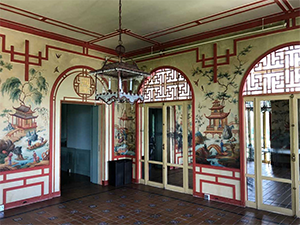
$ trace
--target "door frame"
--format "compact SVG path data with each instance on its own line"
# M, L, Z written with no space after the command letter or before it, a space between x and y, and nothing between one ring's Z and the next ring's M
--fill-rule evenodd
M254 105L254 149L259 149L259 151L254 151L255 172L253 176L253 174L247 174L247 170L245 167L245 192L245 200L246 206L263 210L270 211L291 216L295 215L300 216L299 203L299 154L297 150L298 142L298 101L296 100L300 99L300 94L274 94L272 95L244 96L243 99L243 109L245 114L245 102L252 101ZM291 164L291 176L290 180L283 178L274 178L266 177L262 176L261 171L262 170L261 165L262 160L261 153L261 131L260 106L260 102L265 100L289 100L289 110L290 132L290 154L295 154L295 161L292 161L290 156ZM263 204L262 190L262 180L269 180L292 184L291 185L291 193L292 209L289 209ZM255 178L255 202L249 201L247 199L247 177ZM244 164L246 168L247 162L247 155L245 150L244 159ZM244 149L248 148L246 147L246 141L244 141ZM246 126L244 126L244 132L246 132ZM244 125L246 122L244 116ZM259 118L256 117L259 115ZM244 138L246 140L245 135Z
M158 102L151 103L140 104L138 110L141 110L142 121L143 125L142 125L143 134L139 131L140 139L142 134L143 138L142 144L145 146L141 146L139 150L139 156L144 149L144 159L139 158L139 162L142 169L142 163L144 163L144 179L140 179L139 183L155 187L162 188L173 191L190 194L193 194L193 189L189 189L188 178L188 173L189 169L193 169L193 166L188 166L188 125L187 127L188 115L187 106L193 104L193 100L186 100L182 101ZM178 164L167 163L167 153L166 148L164 148L167 144L167 107L172 106L176 106L180 104L183 108L182 114L183 118L183 148L183 165L181 166ZM160 162L149 160L149 108L162 108L163 125L162 123L163 136L163 153L162 162ZM167 166L174 166L183 168L183 187L180 187L173 185L168 184L167 177ZM162 174L162 183L153 182L149 180L149 163L153 164L162 165L163 169Z

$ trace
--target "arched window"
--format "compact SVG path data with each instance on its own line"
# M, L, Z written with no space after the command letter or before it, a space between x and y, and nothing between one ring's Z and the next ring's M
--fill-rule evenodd
M292 46L285 47L272 52L264 57L253 67L248 76L245 82L243 92L243 96L254 95L268 94L277 93L283 93L300 92L300 45L290 45Z
M183 74L177 70L172 68L166 67L168 68L162 68L158 69L152 73L150 78L144 82L143 87L141 90L144 96L144 102L172 101L177 100L192 100L192 94L189 83L186 78Z

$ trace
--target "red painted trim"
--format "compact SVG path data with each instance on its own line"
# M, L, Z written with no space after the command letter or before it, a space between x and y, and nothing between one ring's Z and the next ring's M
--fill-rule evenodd
M102 186L108 186L109 185L109 181L107 179L106 181L102 181Z
M239 95L239 120L240 132L239 136L240 148L240 170L241 170L240 174L241 182L240 186L241 198L241 202L243 206L246 204L246 195L245 197L246 189L246 180L245 175L246 167L245 156L246 152L245 143L245 135L244 137L245 131L244 111L244 107L243 100Z
M6 180L0 181L0 184L8 183L22 180L25 182L26 180L36 178L48 177L50 181L50 177L49 174L39 174L41 175L36 175L21 177L13 179L7 179L6 177Z
M275 2L279 7L282 11L286 13L287 11L287 10L282 4L279 0L274 0Z
M134 33L129 30L125 30L124 33L124 34L128 34L127 35L138 39L146 42L151 43L155 45L159 45L161 44L157 41L151 39L153 38L150 39L140 35Z
M137 50L131 51L125 54L125 57L133 57L139 55L146 54L152 52L156 52L177 46L187 44L193 42L197 42L205 39L236 32L240 32L246 30L257 27L261 27L261 22L264 18L264 24L266 25L284 20L288 19L293 18L299 17L299 8L293 11L293 12L286 14L282 12L252 20L236 24L229 26L216 29L185 37L162 43L158 46L154 46L143 48ZM285 30L290 30L288 29L282 29Z
M200 180L200 193L206 194L204 193L203 193L202 189L202 185L203 183L207 183L216 185L221 186L231 187L232 188L233 200L236 200L236 192L235 194L236 190L235 185L231 184L224 183L218 182L217 177L215 182L213 181L204 180Z
M103 36L105 35L95 32L91 31L69 24L56 20L28 11L23 9L6 4L2 3L0 3L0 6L4 6L8 8L0 7L1 11L2 10L17 14L18 15L22 16L35 20L46 23L62 28L75 32L83 34L94 37ZM16 10L18 11L13 11Z
M284 0L282 0L285 5L286 5L289 10L289 11L293 11L294 9L289 2L290 1Z
M215 14L206 17L200 18L196 20L178 25L173 27L168 28L145 35L145 37L157 38L158 37L172 33L187 29L193 27L197 26L213 21L225 18L231 16L235 15L251 10L269 5L274 4L274 2L267 3L263 5L256 6L252 8L248 7L254 6L253 5L265 2L267 0L262 0L260 1L255 2L245 5L244 5L228 10ZM224 16L222 16L221 15L227 14L232 12L235 11L242 9L243 8L248 8L247 10L241 11L235 12L235 13ZM212 20L206 21L208 19ZM171 31L171 30L175 30L176 31ZM217 17L219 18L215 18L213 17ZM215 19L212 19L210 18L214 18Z
M17 170L9 171L4 171L0 173L2 175L17 173L23 173L21 172L31 171L38 170L42 169L42 170L47 168L50 169L50 164L47 166L40 166L40 167L38 166L30 168L26 168Z
M223 178L227 179L236 180L240 181L240 177L236 177L234 176L235 174L234 175L235 171L234 173L233 171L233 176L229 176L217 174L199 172L195 171L195 173L200 175L211 176L217 178Z
M7 20L0 18L0 26L15 30L21 31L22 32L31 34L59 41L70 44L77 45L75 46L87 47L90 49L117 56L115 50L98 45L92 44L87 43L83 41L69 37L46 31L36 28L32 27L19 23Z
M209 165L201 164L197 164L195 165L201 168L206 168L218 170L230 171L235 172L240 172L240 169L235 168L231 168L221 167Z
M29 77L29 42L27 39L25 42L25 81L28 81Z
M7 193L9 191L20 189L26 188L28 187L41 185L41 196L38 196L39 198L43 196L44 194L44 182L39 182L31 184L26 184L24 180L22 186L17 186L9 188L4 189L3 192L3 203L5 207L7 203L8 204L6 201ZM25 200L24 198L23 202Z
M213 59L214 57L213 62L213 70L214 76L213 74L214 78L214 83L217 83L217 45L218 44L214 43L213 48L213 52L214 56Z

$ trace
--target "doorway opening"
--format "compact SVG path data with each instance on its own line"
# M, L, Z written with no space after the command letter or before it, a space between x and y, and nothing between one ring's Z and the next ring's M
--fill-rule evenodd
M279 213L287 215L300 215L299 206L299 148L299 112L300 94L296 94L300 92L300 74L295 71L299 71L299 58L297 58L300 49L300 45L289 45L291 46L276 49L270 53L265 55L256 65L254 65L246 78L243 88L243 93L242 109L244 121L244 130L243 134L245 154L244 158L245 166L245 197L247 206Z
M74 104L62 103L61 108L61 187L62 191L71 188L88 183L98 183L98 150L97 152L98 144L98 106L78 104Z

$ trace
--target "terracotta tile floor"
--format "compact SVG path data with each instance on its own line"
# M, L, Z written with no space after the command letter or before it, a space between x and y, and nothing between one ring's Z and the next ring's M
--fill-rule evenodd
M10 225L11 224L112 224L212 224L300 224L300 219L280 215L248 208L244 208L215 202L211 202L198 198L187 195L147 186L134 184L119 188L111 187L103 187L89 183L83 179L76 183L72 183L65 185L62 189L62 196L54 199L6 211L0 215L0 224Z

